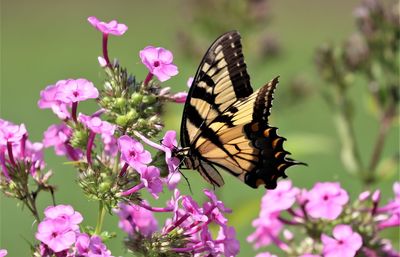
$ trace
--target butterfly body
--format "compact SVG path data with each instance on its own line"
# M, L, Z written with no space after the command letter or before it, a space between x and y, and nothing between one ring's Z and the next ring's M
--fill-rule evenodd
M198 170L205 180L216 186L221 186L225 183L215 166L221 167L251 187L256 188L260 185L264 184L266 188L275 188L278 177L286 177L284 172L287 167L300 163L285 157L289 153L283 149L284 138L276 134L277 128L268 126L268 118L272 104L274 90L279 82L277 77L261 88L254 92L250 84L250 80L243 57L239 32L233 31L220 36L209 48L200 65L195 76L186 101L181 126L181 149L174 154L181 159L187 168Z

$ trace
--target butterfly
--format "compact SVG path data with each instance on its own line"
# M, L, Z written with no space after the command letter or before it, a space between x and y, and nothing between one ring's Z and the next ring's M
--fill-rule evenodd
M188 169L196 169L208 183L220 187L225 183L216 167L221 167L254 189L263 184L268 189L276 189L278 177L286 178L285 169L295 164L304 164L285 157L290 153L283 149L283 143L286 139L277 135L277 128L269 126L268 119L275 89L278 83L278 76L259 89L254 92L250 84L250 78L246 70L242 49L240 34L236 31L231 31L220 36L210 47L203 58L195 75L184 106L180 132L181 148L174 153Z

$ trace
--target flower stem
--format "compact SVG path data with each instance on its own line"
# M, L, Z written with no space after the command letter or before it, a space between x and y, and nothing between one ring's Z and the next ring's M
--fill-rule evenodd
M11 142L7 142L7 146L8 156L10 161L13 166L16 166L16 163L14 159L12 148L12 144Z
M99 235L101 234L102 230L102 228L104 220L105 213L106 209L105 210L104 205L102 201L99 201L99 209L97 222L94 234Z
M107 65L107 66L111 68L112 67L111 64L109 60L108 53L108 34L104 33L103 32L103 37L102 44L103 56L106 61Z
M90 167L92 164L92 155L91 157L92 149L95 137L96 134L92 131L91 130L89 134L89 138L88 140L86 153L87 161Z
M72 105L71 113L72 111L72 117L75 123L77 123L77 110L78 102L73 102Z
M122 193L123 197L124 196L130 195L136 192L145 187L146 186L142 183L144 182L141 183L135 186L130 189L123 192Z
M144 84L146 87L151 79L152 79L153 75L151 72L149 72L145 79Z
M120 177L124 176L126 172L128 167L129 167L129 165L126 161L125 163L121 170L119 174L119 178Z
M153 212L172 212L173 210L173 208L167 208L169 207L164 208L158 207L153 207L148 205L143 202L139 202L137 205L143 208Z

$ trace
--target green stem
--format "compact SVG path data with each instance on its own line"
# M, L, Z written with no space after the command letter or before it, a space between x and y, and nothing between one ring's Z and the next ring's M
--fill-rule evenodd
M102 201L99 201L99 209L97 222L94 234L96 235L100 235L102 231L102 227L103 225L106 208L105 210L104 205Z

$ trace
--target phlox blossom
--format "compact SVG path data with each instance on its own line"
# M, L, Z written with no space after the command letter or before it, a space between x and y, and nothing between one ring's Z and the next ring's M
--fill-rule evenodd
M127 31L128 27L124 24L119 23L115 20L113 20L107 23L99 20L96 17L92 16L88 18L88 22L95 28L104 34L109 34L117 36L121 36L122 35Z
M55 99L62 102L67 104L74 103L82 101L89 99L94 99L98 97L99 93L97 89L93 84L94 83L82 78L77 79L69 79L62 83L58 86L57 91L55 95Z
M320 182L315 184L313 188L306 194L307 201L305 206L306 210L311 217L316 218L323 218L327 219L332 220L336 219L341 213L344 205L348 202L349 198L348 194L345 190L341 188L339 183L329 182L324 183Z
M132 168L136 169L150 163L152 159L151 158L151 153L144 149L143 145L139 142L137 140L133 139L126 135L119 137L118 140L118 145L121 152L121 159L128 163Z
M340 224L335 227L334 228L332 233L334 238L332 238L324 234L321 235L321 240L323 244L323 251L324 257L354 257L357 251L361 248L362 244L362 239L360 235L352 230L352 228L348 225L344 225Z
M148 46L139 52L142 63L148 68L150 73L154 75L162 82L163 82L178 74L177 66L173 64L173 55L170 51L165 49L161 47Z

